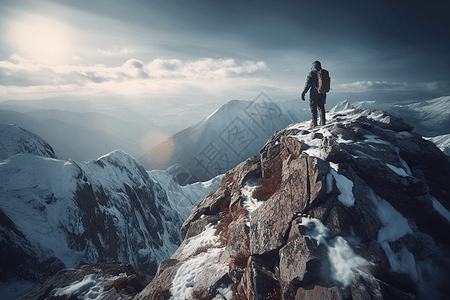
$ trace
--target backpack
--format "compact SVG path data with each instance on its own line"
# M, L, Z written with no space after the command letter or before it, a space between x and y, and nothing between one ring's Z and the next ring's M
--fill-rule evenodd
M327 70L323 69L322 69L317 72L318 80L318 85L317 90L319 94L324 94L330 91L330 82L331 80L329 76L329 72Z

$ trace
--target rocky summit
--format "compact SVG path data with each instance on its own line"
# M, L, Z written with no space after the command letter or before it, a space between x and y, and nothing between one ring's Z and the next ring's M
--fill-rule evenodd
M170 259L162 261L154 279L134 298L138 300L149 299L445 299L450 277L450 161L433 143L425 140L401 119L380 111L354 109L347 104L327 114L327 125L313 128L307 123L293 124L273 135L261 150L261 158L251 157L226 173L218 189L203 199L193 210L181 228L182 244Z

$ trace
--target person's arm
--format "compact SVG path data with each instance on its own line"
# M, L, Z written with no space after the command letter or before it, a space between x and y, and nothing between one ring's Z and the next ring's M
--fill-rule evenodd
M301 98L304 102L305 100L305 96L308 91L311 87L312 79L311 74L310 72L307 76L307 77L303 91L301 94Z

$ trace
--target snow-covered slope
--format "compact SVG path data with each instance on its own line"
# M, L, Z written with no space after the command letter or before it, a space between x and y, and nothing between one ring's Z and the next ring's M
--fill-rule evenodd
M394 116L403 118L406 122L414 126L414 131L422 135L429 137L446 134L450 134L450 95L424 101L405 104L395 103L390 103L371 101L354 103L353 105L357 108L364 109L379 109L385 111L387 111Z
M309 116L309 112L301 109L296 110L290 109L293 103L283 103L279 104L272 101L263 93L253 101L233 100L224 105L202 121L176 134L165 142L152 148L149 152L138 159L147 169L165 169L174 164L178 164L186 168L198 180L207 180L230 169L250 156L259 155L259 150L274 132L283 128L295 121L297 122ZM297 117L294 121L290 115Z
M38 137L12 125L0 127L0 135L9 139L1 141L3 158L0 163L0 246L2 253L0 260L0 282L7 282L12 279L40 282L63 267L76 267L81 263L91 263L114 260L133 264L148 275L153 275L160 261L173 253L181 242L179 228L193 207L205 196L217 187L220 176L205 183L198 183L181 187L172 179L171 175L162 171L149 173L132 157L120 150L114 151L96 160L86 162L53 158L49 146Z
M445 134L447 135L442 135L434 137L428 138L427 139L431 141L448 156L450 156L450 134Z
M51 146L42 139L37 135L31 132L21 128L15 125L8 125L0 123L0 160L2 160L19 153L29 153L47 157L55 158L55 154Z

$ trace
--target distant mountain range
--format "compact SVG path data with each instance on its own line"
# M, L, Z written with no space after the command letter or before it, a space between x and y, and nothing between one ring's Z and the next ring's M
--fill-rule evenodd
M0 123L7 124L15 124L25 129L30 130L41 136L51 144L58 156L82 160L94 159L114 150L120 149L128 153L133 156L139 156L141 148L141 141L147 130L142 126L128 122L99 113L86 113L56 110L35 110L23 113L11 110L6 110L0 109Z
M146 107L148 101L141 104L147 108L138 111L131 102L121 101L73 101L67 100L7 101L0 103L0 123L17 125L38 134L51 144L57 156L85 161L97 158L114 150L120 149L136 159L148 170L165 169L173 165L179 165L189 170L193 176L189 182L209 179L244 160L249 156L259 154L259 150L268 138L276 131L284 128L291 123L301 122L311 118L309 110L299 99L288 101L271 101L266 94L262 93L253 101L235 100L230 101L196 124L186 128L170 136L163 127L179 128L180 124L187 123L189 114L176 113L176 108L161 106L162 111L157 112ZM351 103L356 107L363 109L381 109L403 119L414 127L414 131L426 137L434 137L443 152L450 143L446 135L450 134L450 97L446 96L420 102L388 101L367 101ZM202 113L205 108L198 107ZM182 185L188 181L179 181Z

